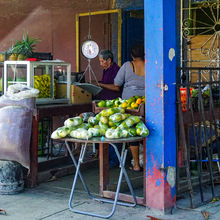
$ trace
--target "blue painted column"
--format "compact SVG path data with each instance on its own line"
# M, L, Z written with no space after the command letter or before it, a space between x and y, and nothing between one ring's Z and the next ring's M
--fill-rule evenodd
M146 121L150 131L150 134L146 142L146 203L148 207L166 212L172 209L175 204L176 198L176 181L175 177L176 173L176 151L175 116L176 112L175 105L175 93L176 59L175 55L176 49L176 29L175 22L176 18L175 9L175 0L158 0L154 1L150 0L145 0L145 39L146 85Z

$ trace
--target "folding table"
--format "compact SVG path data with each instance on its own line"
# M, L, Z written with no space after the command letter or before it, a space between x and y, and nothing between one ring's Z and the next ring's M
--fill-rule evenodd
M75 176L73 182L72 188L69 200L69 207L71 211L77 213L90 216L102 218L110 218L114 213L116 209L116 204L125 206L132 207L136 206L137 202L136 196L133 189L125 168L125 163L127 154L126 143L141 141L143 141L144 137L134 137L115 139L109 139L101 137L96 137L98 138L94 138L87 140L85 140L69 138L59 139L65 141L66 147L69 153L74 165L76 168ZM105 143L111 145L114 149L120 164L120 172L115 196L114 200L101 198L97 198L92 195L89 190L82 174L80 170L80 166L83 162L88 143ZM76 184L78 177L80 177L82 183L85 190L88 194L89 198L96 201L100 202L109 203L114 204L110 213L105 215L98 214L94 212L83 211L76 209L72 207L72 202L74 195ZM118 201L118 198L121 185L123 174L127 183L131 194L133 198L133 203L121 202ZM82 143L80 154L79 158L77 162L70 148L70 143ZM120 154L117 147L114 143L121 143L123 144L122 148L121 155Z

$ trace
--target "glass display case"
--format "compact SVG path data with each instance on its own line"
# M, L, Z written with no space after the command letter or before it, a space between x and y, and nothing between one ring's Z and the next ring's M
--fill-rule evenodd
M71 73L71 64L62 62L50 61L42 61L38 62L34 61L4 61L4 92L6 92L9 85L20 83L37 89L40 91L36 101L37 104L60 103L70 103L70 95ZM57 84L61 84L59 83L65 84L64 91L61 91L67 95L61 97L57 92Z

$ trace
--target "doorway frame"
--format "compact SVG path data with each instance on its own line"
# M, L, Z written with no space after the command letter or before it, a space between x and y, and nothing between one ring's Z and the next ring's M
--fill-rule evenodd
M121 66L121 57L122 39L122 10L120 9L115 9L113 10L108 10L96 11L92 12L80 13L76 14L76 71L79 72L79 67L80 65L79 60L80 56L79 33L80 23L79 25L80 17L87 16L92 15L90 16L97 15L117 13L118 15L118 65Z

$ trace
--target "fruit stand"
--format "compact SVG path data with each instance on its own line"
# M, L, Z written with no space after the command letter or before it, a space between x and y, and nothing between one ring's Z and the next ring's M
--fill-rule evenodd
M108 152L109 144L113 146L117 156L119 160L125 176L126 176L126 172L124 166L126 156L123 156L125 153L125 144L122 149L122 157L119 159L117 147L112 143L127 143L137 141L142 141L145 151L145 137L149 136L149 132L142 119L144 119L140 116L133 115L128 113L125 113L126 109L121 107L117 107L115 108L106 108L104 109L94 116L90 116L86 121L80 117L76 117L70 118L65 121L63 126L57 129L52 133L51 137L52 139L65 140L67 148L71 156L75 166L77 170L75 176L76 180L79 172L80 163L82 163L86 148L82 146L78 166L75 161L75 160L71 154L69 147L68 142L74 142L85 143L86 146L88 142L89 143L99 143L100 175L100 194L104 197L114 199L114 203L116 204L118 199L129 202L133 202L135 199L135 204L144 204L145 198L137 198L131 193L132 196L124 194L119 193L118 189L119 190L121 182L121 177L119 178L118 183L118 188L116 192L108 191L109 179L109 173ZM79 213L86 214L75 210L70 206L70 209ZM92 216L97 216L96 214L85 213ZM75 181L74 183L71 198L75 187ZM126 179L128 186L130 181ZM80 177L82 181L81 173L79 173ZM113 207L112 214L115 212ZM131 192L132 186L129 186ZM72 197L69 202L71 203ZM145 190L145 183L144 188Z

